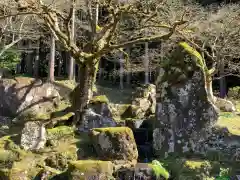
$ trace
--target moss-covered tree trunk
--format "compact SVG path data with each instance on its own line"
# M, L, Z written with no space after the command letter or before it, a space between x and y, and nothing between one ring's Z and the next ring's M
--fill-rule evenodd
M82 113L87 106L89 102L93 95L93 91L95 91L95 87L97 68L98 67L95 63L95 61L91 61L91 63L87 63L80 66L79 71L79 82L78 86L74 89L71 96L72 100L72 107L76 114L75 118L74 123L79 123L77 122L81 121Z
M93 88L94 82L94 69L95 71L94 65L90 64L83 64L85 65L81 65L79 69L80 69L80 77L78 86L74 89L72 99L72 104L75 110L82 112L83 110L86 106L88 102L92 95Z

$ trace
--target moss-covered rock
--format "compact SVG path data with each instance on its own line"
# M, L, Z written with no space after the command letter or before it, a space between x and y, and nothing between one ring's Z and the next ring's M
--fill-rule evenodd
M97 176L100 180L104 180L108 179L112 176L113 170L113 165L111 161L107 161L89 160L83 160L79 161L74 161L69 164L68 173L69 179L76 180L83 180L88 179L95 176L95 177Z
M47 130L47 143L48 145L52 145L56 146L58 144L59 140L64 138L73 137L74 135L74 128L69 126L59 126L54 128L48 129Z
M8 179L13 180L31 180L28 176L28 172L24 169L13 168L13 170L12 168L8 175Z
M104 95L100 95L98 96L94 96L90 101L90 103L104 103L108 104L109 102L108 98Z
M135 105L130 105L121 116L122 119L129 118L141 119L144 118L146 112L139 106Z
M93 140L93 144L99 157L100 158L104 160L111 160L116 162L117 163L122 162L123 164L127 162L127 163L131 164L131 162L135 163L138 157L138 153L136 143L131 129L127 127L113 127L109 128L103 128L93 129L91 134Z
M66 169L68 165L69 161L76 161L77 159L77 149L75 148L68 148L67 151L55 153L53 153L45 159L45 161L46 165L56 169L62 170L62 171Z
M18 154L9 150L6 150L0 149L0 168L3 169L1 168L6 168L10 166L11 166L14 161L18 160Z
M44 166L44 167L38 174L35 179L48 180L53 178L60 174L62 174L62 171L57 170L53 168L46 166Z

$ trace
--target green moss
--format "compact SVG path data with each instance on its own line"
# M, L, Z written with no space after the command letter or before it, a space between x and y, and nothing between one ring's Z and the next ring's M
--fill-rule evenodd
M108 105L109 101L108 99L105 95L101 95L99 96L94 96L90 101L90 103L107 103Z
M236 115L232 113L226 112L222 112L219 117L218 121L216 122L216 126L222 128L227 128L229 132L233 135L235 135L240 136L240 116Z
M210 163L208 161L194 160L195 161L191 160L187 160L185 163L185 167L188 167L190 169L199 169L203 166L206 166L211 167Z
M111 161L107 161L91 160L81 160L77 161L74 161L70 162L69 167L69 172L73 172L86 173L105 173L111 175L113 172L113 165Z
M50 129L47 129L48 139L51 140L57 140L66 136L74 136L74 128L69 126L58 126L58 127Z
M75 149L68 148L70 149L65 149L67 150L62 152L56 153L55 153L47 157L45 161L46 165L56 169L64 171L67 167L69 161L73 161L77 160L77 151L76 147Z
M8 177L9 173L9 169L0 168L0 177L4 178L3 179Z
M30 180L30 178L28 178L27 171L25 169L13 168L9 171L9 179L14 180L18 180L25 179Z
M0 164L3 163L3 164L11 162L13 162L18 159L18 155L15 153L9 150L6 150L0 149Z
M93 133L95 130L95 132L99 132L99 133L103 132L109 134L114 134L112 135L117 134L127 134L132 138L130 139L134 139L134 137L133 133L131 129L127 127L109 127L107 128L97 128L93 129Z
M55 107L55 111L62 111L71 106L71 103L67 100L63 100L58 103L56 109Z
M55 83L61 85L61 86L65 86L70 89L73 90L76 86L77 85L75 81L67 80L58 80L60 81L55 81Z

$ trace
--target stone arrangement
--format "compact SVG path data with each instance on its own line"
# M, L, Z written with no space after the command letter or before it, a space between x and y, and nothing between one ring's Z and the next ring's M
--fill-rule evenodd
M107 97L103 95L96 95L91 99L88 107L83 114L82 120L76 130L71 124L73 113L67 112L68 103L60 107L63 101L54 85L30 78L0 79L0 135L0 147L7 149L0 151L5 157L12 158L10 169L7 173L0 171L0 177L6 177L12 179L19 177L27 180L34 175L44 180L51 179L82 179L88 177L93 177L103 180L114 178L126 180L135 177L135 179L159 179L151 163L155 157L163 158L176 154L183 155L189 153L216 158L222 157L239 161L240 157L239 137L232 137L227 129L216 129L214 125L219 115L216 106L221 110L232 112L237 110L230 101L217 98L216 105L209 101L205 87L204 71L192 61L186 61L186 54L177 48L175 55L167 63L162 65L159 69L156 85L150 84L137 87L132 97L130 104L114 104L108 101ZM17 128L21 129L18 142L10 138L7 134ZM19 157L28 157L25 159L19 159ZM25 166L26 162L32 162ZM17 147L13 143L18 143Z

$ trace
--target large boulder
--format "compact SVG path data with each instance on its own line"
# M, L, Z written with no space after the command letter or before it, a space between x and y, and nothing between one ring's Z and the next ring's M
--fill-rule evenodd
M156 82L157 90L156 127L153 133L154 145L155 153L159 155L168 155L168 153L181 152L197 148L199 142L208 136L208 134L212 126L218 120L218 114L216 108L209 100L206 92L204 74L201 68L179 47L175 49L175 51L172 56L164 62L159 70L157 80Z
M120 165L119 167L122 165L128 165L135 164L138 158L138 153L136 144L133 133L131 129L127 127L112 127L110 128L103 128L93 129L91 133L94 146L99 158L103 160L108 160L113 161L115 165Z
M44 83L40 80L35 79L26 77L18 77L14 79L0 79L0 115L5 116L14 116L28 112L28 116L38 113L39 114L45 114L50 111L56 108L57 103L60 99L60 96L58 92L55 88L51 83Z

